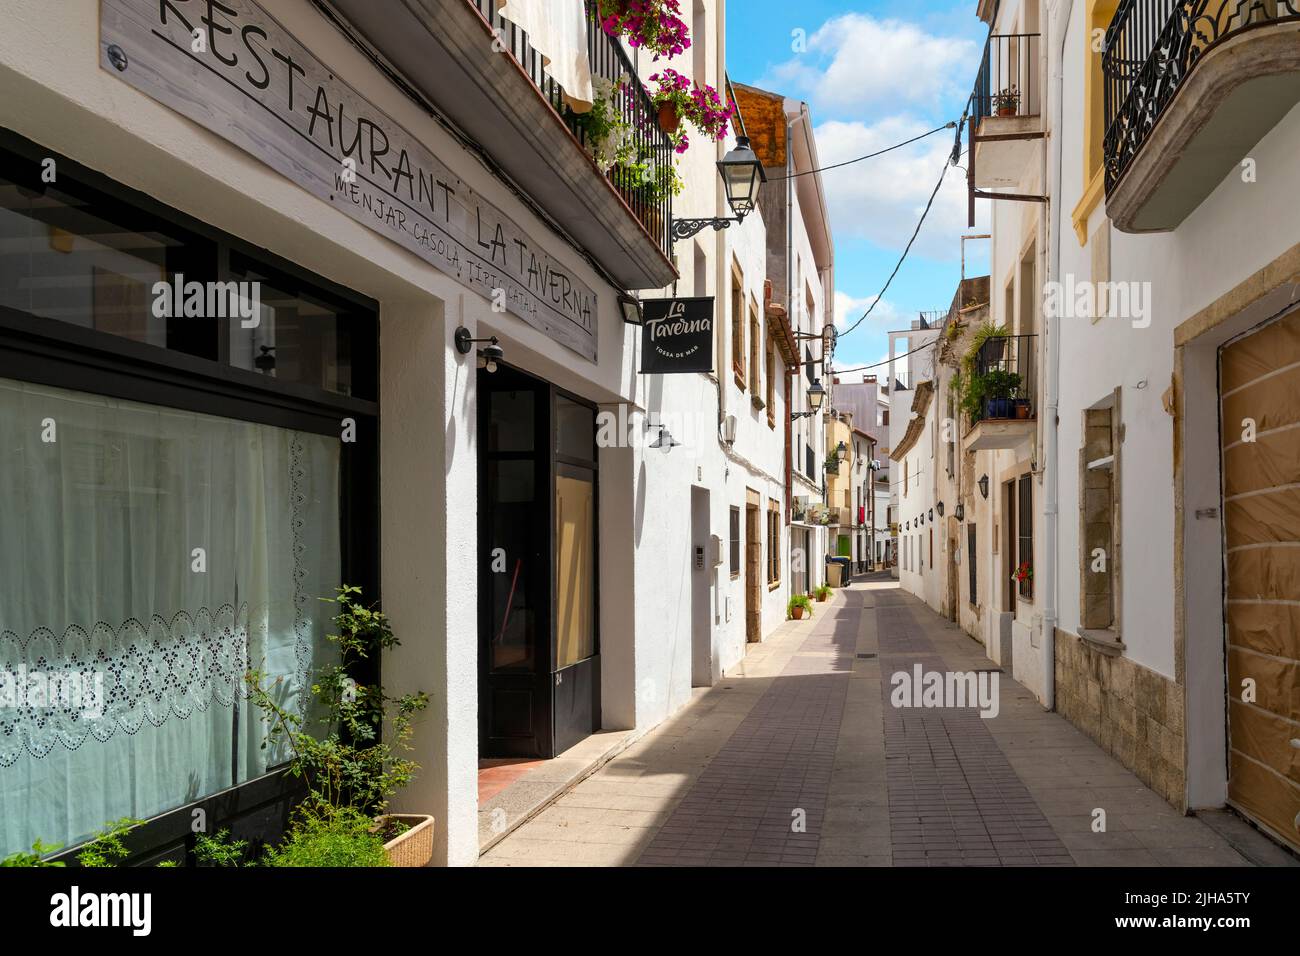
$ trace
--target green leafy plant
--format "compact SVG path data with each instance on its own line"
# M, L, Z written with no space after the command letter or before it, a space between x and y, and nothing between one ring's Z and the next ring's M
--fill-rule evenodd
M1008 334L1006 326L986 323L976 328L969 347L962 359L958 377L960 388L960 407L968 416L971 421L976 421L983 416L986 401L989 397L987 376L977 372L978 357L985 343L994 338L1005 338Z
M214 835L201 834L197 836L194 852L196 860L200 866L227 868L239 867L244 861L248 842L244 840L233 840L229 829L222 829Z
M143 821L127 818L123 818L109 824L90 841L83 845L77 854L77 860L81 866L90 868L111 867L117 866L131 854L124 844L123 838Z
M326 815L308 814L300 818L282 845L267 852L265 864L271 867L386 867L391 865L382 839L374 830L374 821L351 807L341 807Z
M657 206L669 197L679 194L685 186L672 161L658 162L648 153L643 153L637 158L620 159L615 165L613 176L615 183L626 192L650 206Z
M268 728L262 748L287 743L293 755L289 763L289 772L304 779L309 789L303 809L306 818L329 819L334 813L345 810L370 815L383 813L391 796L412 780L419 767L401 754L409 752L415 717L428 706L429 696L422 691L390 698L379 684L359 685L350 675L361 661L400 644L384 614L362 603L360 588L344 584L330 601L339 607L333 621L339 633L328 636L340 651L337 663L322 668L310 691L325 713L319 720L321 737L308 732L306 719L281 707L274 693L281 678L268 681L265 674L251 669L245 677L252 702L261 709Z
M985 391L989 399L1000 400L1011 398L1020 387L1021 379L1019 374L995 367L985 374Z
M32 845L31 852L18 851L0 860L0 867L66 867L64 862L47 860L43 858L61 849L61 845L46 845L37 839Z
M813 612L812 601L808 595L804 594L797 594L790 598L787 605L787 618L794 618L794 609L799 608L804 612L811 616Z
M632 136L632 124L625 119L617 107L618 97L624 86L601 77L593 77L593 106L587 113L576 113L569 109L573 123L583 132L585 144L598 166L606 173L618 162L631 160L636 154L636 145Z
M830 597L832 590L828 585L824 584L816 588L814 592L817 600L824 602Z

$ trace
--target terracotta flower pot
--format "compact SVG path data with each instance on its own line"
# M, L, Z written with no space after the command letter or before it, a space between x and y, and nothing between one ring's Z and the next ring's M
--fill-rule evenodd
M804 608L801 606L794 606L791 610L792 619L797 620L802 619Z
M659 106L657 115L659 128L667 135L675 134L680 125L681 119L676 106L671 103L664 103Z
M823 603L827 600L827 596L823 594L824 595L817 595L817 599L819 603Z
M393 814L376 817L376 825L381 833L385 825L390 822L399 822L407 825L409 829L383 844L393 866L403 868L417 868L426 866L432 858L435 817L428 815L415 815Z

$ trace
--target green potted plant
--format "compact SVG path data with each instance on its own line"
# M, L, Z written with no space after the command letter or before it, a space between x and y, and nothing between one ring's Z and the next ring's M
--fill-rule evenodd
M984 389L987 399L989 419L1006 419L1014 417L1014 409L1013 396L1020 387L1021 377L1016 373L1000 368L994 368L984 374Z
M792 596L788 602L787 613L789 618L795 620L800 620L806 611L811 618L812 614L812 601L808 595L800 594Z
M841 462L836 452L831 452L827 457L824 464L825 471L829 474L839 475Z
M305 779L308 791L286 845L310 845L314 841L355 844L357 816L364 817L394 866L426 866L432 854L434 817L422 814L402 815L385 813L390 797L412 780L419 767L401 754L409 750L415 717L428 706L428 695L420 691L391 698L380 684L360 685L350 675L358 663L400 644L386 616L361 602L361 589L344 584L330 600L339 609L333 620L339 632L328 637L339 648L339 660L320 669L310 691L321 712L319 737L307 731L308 720L282 707L274 694L281 677L268 682L265 674L251 669L245 677L253 704L261 709L268 728L263 748L286 743L292 752L288 772Z
M818 602L824 602L829 599L832 592L832 589L827 584L823 584L816 588L814 593Z
M993 107L995 115L1001 117L1014 116L1017 112L1021 98L1018 89L1014 87L1006 87L993 95Z

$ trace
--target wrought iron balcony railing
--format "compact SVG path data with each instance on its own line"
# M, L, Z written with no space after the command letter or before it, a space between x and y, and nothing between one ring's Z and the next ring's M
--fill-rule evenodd
M631 153L638 161L633 165L614 165L605 175L665 255L672 259L672 244L669 235L672 201L671 191L666 184L672 181L673 146L657 123L657 111L620 41L603 33L594 3L587 3L587 27L588 51L593 79L609 81L614 89L612 107L616 116L627 127ZM496 12L496 0L467 0L493 28L499 40L584 147L590 149L585 122L564 103L564 91L544 69L541 54L529 44L527 33Z
M1118 182L1200 58L1215 45L1244 30L1300 17L1300 0L1122 0L1106 33L1103 57L1105 133L1104 138L1105 187L1108 191Z
M982 344L976 357L972 382L968 383L977 401L977 407L971 409L973 425L981 421L1016 419L1025 420L1036 418L1036 335L992 336Z
M990 116L1009 117L1040 115L1041 95L1039 74L1040 38L1038 34L989 35L971 99L970 110L972 132L977 131L984 119Z

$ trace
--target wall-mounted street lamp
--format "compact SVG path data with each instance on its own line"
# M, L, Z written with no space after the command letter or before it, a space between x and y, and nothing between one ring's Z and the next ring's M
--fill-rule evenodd
M667 426L660 424L647 424L647 432L658 429L658 434L656 438L648 447L655 449L662 450L665 454L669 454L674 447L678 447L681 443L676 440L671 434Z
M965 516L964 506L961 502L956 507L954 515L957 521L959 522L963 521Z
M982 496L987 501L989 490L989 476L986 474L979 479L977 483Z
M937 504L936 509L940 517L944 516L945 508L945 504L941 501Z
M847 460L848 456L848 449L845 441L840 441L836 450L836 456L839 462L843 462Z
M675 219L671 221L670 234L673 241L688 239L709 227L718 230L729 228L733 222L739 224L755 209L760 185L767 179L762 165L752 148L748 136L738 136L736 146L717 164L734 218Z
M736 416L732 415L728 415L719 422L719 437L722 442L729 446L734 445L737 437L737 427L738 421Z
M927 520L932 523L934 520L934 510L932 507L929 511Z
M467 328L463 327L458 327L454 334L455 347L460 354L467 355L472 351L475 344L482 343L489 343L482 349L478 350L479 367L483 368L489 373L495 373L498 369L498 363L504 360L504 350L500 347L498 339L494 336L487 338L474 338Z
M827 393L817 378L807 390L807 397L810 411L790 414L792 421L807 417L812 417L820 413Z

